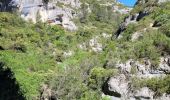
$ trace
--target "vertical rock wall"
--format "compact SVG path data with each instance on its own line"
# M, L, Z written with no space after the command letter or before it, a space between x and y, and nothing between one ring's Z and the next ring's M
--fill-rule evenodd
M80 9L81 2L78 0L50 0L46 1L42 0L7 0L3 1L0 1L0 10L3 11L10 11L15 8L16 9L21 13L21 17L27 21L31 21L34 23L38 22L36 21L48 22L53 25L58 24L62 25L63 27L71 31L77 30L77 28L73 21L70 21L76 16L75 9Z

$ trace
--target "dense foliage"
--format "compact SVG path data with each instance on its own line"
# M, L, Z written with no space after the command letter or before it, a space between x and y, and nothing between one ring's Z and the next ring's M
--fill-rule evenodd
M58 47L58 51L59 50L64 48L60 47L62 39L60 38L65 34L64 30L56 26L52 27L44 24L40 24L32 25L34 24L24 22L24 21L16 16L17 15L6 13L0 13L0 49L1 47L0 54L0 61L6 63L6 65L10 68L13 73L14 71L14 76L19 84L21 89L24 94L28 99L34 97L35 97L39 94L39 90L40 86L47 78L51 73L52 70L56 68L56 64L55 61L56 57L52 55L52 52L54 52L54 47ZM67 41L64 41L63 44Z
M56 97L61 100L105 100L108 98L102 98L102 86L109 76L110 77L121 73L114 67L118 61L123 62L132 59L139 61L143 59L150 59L153 68L158 68L160 57L165 56L170 54L170 8L169 3L158 5L152 0L147 2L146 5L140 5L136 6L131 14L145 10L142 8L151 6L155 8L150 10L150 14L136 23L132 23L128 25L125 31L121 34L123 38L116 39L112 41L110 38L104 38L100 35L103 33L112 34L117 28L123 16L118 13L112 13L112 5L102 5L100 1L94 0L86 0L82 5L81 9L82 15L78 18L74 20L79 28L78 32L67 32L60 26L51 26L40 22L33 24L22 20L14 14L8 13L0 13L0 72L5 72L7 68L12 73L10 79L14 79L12 82L16 83L19 96L21 95L28 100L37 99L40 95L40 89L43 84L47 84ZM148 87L160 95L163 93L170 93L170 87L169 85L170 79L169 75L163 79L154 78L146 80L135 79L132 83L135 88L140 88L146 86ZM101 52L96 52L92 51L89 45L89 40L96 36L100 37L98 38L103 47ZM138 40L132 41L132 37L135 32L142 34ZM83 50L79 48L79 44L86 43L87 49ZM73 51L71 56L66 56L65 52ZM136 69L132 69L131 73L135 75ZM86 9L91 8L91 13ZM112 2L112 0L108 0L108 2ZM153 27L149 25L153 23ZM102 1L103 4L107 2Z

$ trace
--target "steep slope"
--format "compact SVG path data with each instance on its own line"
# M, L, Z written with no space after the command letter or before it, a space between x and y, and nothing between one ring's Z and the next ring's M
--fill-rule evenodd
M35 23L38 21L47 22L50 24L59 24L66 28L67 29L72 31L77 30L77 28L73 22L70 20L77 15L76 9L80 8L80 4L81 4L79 0L63 0L65 1L59 0L8 0L8 2L6 1L7 2L2 1L0 9L3 11L18 11L22 18L28 21L33 21L31 22Z
M92 57L93 55L98 58L102 57L99 64L101 66L104 58L104 54L99 55L103 50L108 41L114 27L116 28L116 24L115 19L120 20L118 17L120 13L112 13L112 8L110 4L108 6L104 1L102 6L99 1L94 1L92 4L84 3L84 7L88 7L87 5L89 5L91 12L86 13L85 9L82 5L79 10L80 14L82 12L79 17L74 20L79 28L78 32L69 32L63 29L63 26L57 25L52 26L42 22L42 21L38 19L42 18L36 13L43 9L50 12L50 8L46 9L45 4L41 5L42 1L27 0L23 0L23 2L14 0L16 1L10 2L12 1L7 2L1 1L2 6L1 7L2 12L0 14L0 61L5 63L6 67L2 66L3 71L7 67L14 73L13 78L16 82L18 87L18 92L21 92L23 99L31 100L40 99L44 99L71 98L70 94L67 96L61 91L66 90L64 93L68 93L67 89L65 86L59 87L61 83L61 85L65 85L62 81L64 81L70 87L71 94L77 93L72 98L83 98L85 94L89 99L92 91L92 93L96 99L101 98L100 94L95 90L91 90L88 86L88 82L84 83L88 76L89 78L89 73L83 80L79 74L85 73L86 70L91 70L91 67L97 66L97 64L93 64L93 66L89 63L89 68L83 67L86 69L80 70L76 70L81 68L80 66L87 57ZM74 9L74 3L71 7L69 1L58 1L60 5L56 5L51 1L49 1L47 6L54 5L59 8L55 8L54 12L57 11L61 12L61 14L67 14L62 7L66 6L69 8ZM24 7L21 7L30 4L36 4L35 7L30 7L28 12L23 11ZM33 17L30 18L37 18L34 24L30 21L25 22L23 19L27 19L29 15ZM1 87L3 90L0 95L4 95L9 93L10 92L6 91ZM105 72L113 73L114 71L102 69L98 69ZM73 69L73 74L70 75L70 68ZM67 75L66 80L63 79L62 75ZM4 96L0 98L2 100L8 99ZM78 89L77 90L72 87L77 85ZM85 44L85 49L80 47ZM56 86L57 82L62 82ZM80 90L81 95L77 94ZM22 19L17 16L21 15ZM63 22L68 20L62 19ZM26 12L26 16L22 17ZM71 80L75 77L76 80ZM71 15L71 12L67 13ZM69 76L71 78L68 81ZM16 88L14 86L10 88ZM14 97L8 97L14 99ZM86 61L83 63L87 63ZM81 66L85 66L84 64ZM84 88L80 87L84 86ZM99 89L99 85L97 88ZM69 5L66 4L69 3ZM108 76L108 74L105 75Z
M58 57L52 53L56 52L62 48L58 46L62 40L56 40L55 38L59 38L65 34L64 30L58 27L54 26L55 27L44 25L46 24L40 24L32 25L34 24L24 22L24 21L16 16L17 15L6 13L0 13L0 48L1 46L0 55L0 61L4 63L5 63L5 67L1 66L4 70L7 66L14 74L13 79L17 79L16 80L19 85L19 87L24 95L22 96L27 98L28 99L36 99L39 94L39 89L41 84L46 80L48 76L52 74L52 70L56 68L55 61L55 60ZM8 91L3 91L4 95L8 93ZM6 98L1 98L0 96L0 99L6 100ZM57 47L57 49L53 49ZM6 83L9 84L11 83Z
M169 23L169 7L170 3L166 1L161 1L153 0L151 1L139 0L134 8L128 17L125 17L125 19L117 31L113 35L112 40L118 42L117 48L116 52L119 53L111 56L114 58L109 60L107 65L110 66L114 60L116 60L115 64L111 65L119 69L119 75L111 77L106 83L104 92L112 96L113 100L125 99L125 100L129 99L133 99L166 100L170 100L169 89L170 91L169 82L170 79L169 76L170 67L169 62L170 58L169 57L170 43L168 23Z
M0 99L6 100L8 98L4 96L17 90L16 97L8 97L12 99L19 98L29 100L139 100L170 100L170 94L170 37L169 33L170 27L169 23L170 19L170 3L166 0L138 0L138 1L133 9L125 7L114 0L42 0L18 0L6 1L0 0L1 4L0 21L0 65L2 72L0 69L0 81L2 80L8 84L11 84L12 91L4 91L9 86L2 88L4 92L0 92ZM11 73L14 73L10 78L1 78ZM10 73L6 73L7 69Z

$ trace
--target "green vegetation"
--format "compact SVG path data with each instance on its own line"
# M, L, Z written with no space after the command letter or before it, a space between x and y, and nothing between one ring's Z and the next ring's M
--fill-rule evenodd
M88 100L93 98L97 100L101 99L101 87L108 76L114 75L118 71L108 68L106 69L102 67L105 62L105 57L108 53L104 53L98 54L94 52L80 50L77 45L84 42L88 42L94 35L99 35L103 32L109 32L111 35L113 24L108 25L111 21L104 20L104 16L102 16L100 20L94 19L90 27L86 29L80 29L84 26L88 26L90 22L81 26L79 31L74 33L70 33L65 31L59 26L49 26L45 23L41 23L40 21L36 24L28 23L24 21L15 15L8 13L0 13L0 61L5 63L11 70L14 74L14 77L19 86L24 97L29 100L35 99L40 96L40 91L41 85L47 83L58 97L59 98L64 100L69 98L76 99ZM114 50L114 47L111 42L101 39L102 44L108 45L107 51L112 50L108 48L112 47ZM66 58L63 53L68 51L74 51L73 56ZM92 17L97 18L97 13ZM104 30L98 29L104 27ZM107 25L109 29L104 26ZM96 28L90 28L94 26ZM109 43L109 45L104 43ZM90 20L90 17L87 19ZM114 21L111 22L115 23Z
M104 5L107 1L89 0L83 1L82 7L78 10L82 11L82 15L78 18L74 20L79 28L78 32L67 32L60 26L50 26L45 23L41 23L40 21L36 24L29 23L24 21L15 15L8 13L0 13L0 65L2 61L5 65L5 67L0 66L4 72L7 67L14 73L13 76L19 86L19 93L21 92L26 99L31 100L37 99L40 95L40 89L42 84L47 84L58 99L65 100L71 99L72 100L107 100L107 98L102 98L101 95L102 91L101 88L105 81L110 77L119 74L119 70L115 68L115 65L118 61L123 62L132 59L138 61L145 59L150 59L153 68L158 68L159 58L170 54L170 16L169 3L158 5L152 0L147 2L146 5L137 5L131 13L134 13L142 11L144 7L154 7L149 10L150 15L145 17L136 23L132 23L128 25L125 31L121 34L122 38L111 41L111 39L102 37L102 33L112 34L116 30L124 15L120 16L120 13L112 13L112 9L111 5ZM148 87L157 93L156 95L160 95L165 92L170 94L170 88L169 84L170 80L169 76L162 79L155 78L143 80L134 79L132 82L134 88L140 88L146 86ZM99 41L102 45L104 49L100 52L95 52L90 50L89 44L89 40L97 36L99 37ZM132 41L132 37L135 32L141 33L141 37L134 41ZM83 43L86 43L87 49L82 51L78 46ZM67 56L63 55L68 51L73 51L72 56ZM132 68L131 73L136 75L137 68ZM157 24L155 28L149 25L153 23ZM91 13L86 9L91 8ZM108 2L112 2L112 0L107 0Z
M38 24L34 25L30 23L26 23L16 16L17 15L6 13L0 13L0 45L1 49L0 54L0 60L1 62L5 62L8 67L14 72L14 76L26 98L29 99L37 97L39 94L39 90L40 86L47 78L51 73L51 69L52 70L56 68L55 57L57 56L53 56L52 53L57 45L53 45L54 47L51 46L50 43L53 44L63 41L59 38L66 32L60 28L56 26L56 27L47 26L44 24ZM63 48L58 46L57 48L62 50ZM58 40L56 39L58 36Z
M94 67L95 65L102 66L101 64L102 64L101 60L102 60L100 55L92 54L94 53L90 54L89 52L82 51L78 51L73 57L71 57L64 61L62 65L60 66L64 66L64 69L60 69L59 72L61 72L50 79L50 83L49 84L55 92L59 98L65 100L69 99L92 100L98 100L102 99L100 93L101 95L101 86L102 86L104 81L109 77L107 76L111 76L117 73L117 71L112 69L105 69L101 67Z
M146 58L151 60L153 66L157 67L158 63L159 65L159 60L160 56L170 55L169 54L170 45L169 30L169 14L170 10L164 8L168 8L169 3L164 4L160 5L160 7L156 7L154 11L149 15L145 17L137 23L133 23L128 25L127 29L122 33L123 38L122 38L117 41L118 43L120 48L118 48L117 53L118 51L119 58L125 61L129 59L129 58L138 60L142 58ZM137 32L142 35L137 41L133 42L132 43L131 38L132 36L135 32ZM158 28L158 30L152 27L148 27L153 23L156 24L156 28ZM134 8L135 11L138 8ZM117 56L116 54L115 56ZM125 50L122 50L123 49Z
M163 94L164 93L165 93L169 94L170 92L170 83L169 85L170 80L170 76L167 76L161 79L159 78L143 79L139 80L141 79L133 79L133 84L135 88L149 87L150 89L156 92L155 95L155 96L159 96Z
M138 24L129 25L128 28L123 34L124 37L118 41L123 45L124 44L126 44L126 52L129 52L130 55L127 54L129 53L126 53L127 59L131 58L135 59L134 58L138 60L142 58L147 58L151 60L152 66L153 68L157 68L159 63L159 58L162 56L166 56L170 54L170 40L169 36L170 30L169 24L170 18L170 13L169 15L170 10L168 9L170 4L169 1L168 3L164 3L156 7L152 13L148 16L139 21ZM169 73L168 75L162 78L141 79L135 78L132 79L132 84L135 90L143 87L148 87L155 92L155 97L162 95L164 93L170 94L170 88L169 84L170 80ZM131 42L131 35L136 31L140 32L143 35L142 38L141 38L134 42ZM132 68L134 69L131 69L131 73L135 74L136 69ZM150 23L154 23L153 27L148 28L149 25L150 27ZM138 9L139 8L135 8L134 10ZM145 30L145 31L143 30L144 28ZM130 44L130 48L129 46Z

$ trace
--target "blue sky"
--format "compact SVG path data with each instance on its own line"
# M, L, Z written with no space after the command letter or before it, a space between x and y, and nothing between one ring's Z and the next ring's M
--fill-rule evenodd
M135 4L137 0L117 0L127 6L134 6L134 4Z

